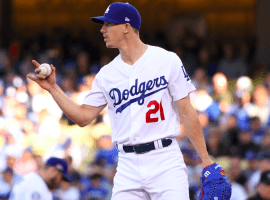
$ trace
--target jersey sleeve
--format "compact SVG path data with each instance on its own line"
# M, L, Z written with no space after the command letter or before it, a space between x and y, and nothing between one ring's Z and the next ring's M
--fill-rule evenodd
M174 53L171 71L168 85L169 91L174 101L180 100L181 99L185 97L191 92L197 89L195 87L192 83L191 80L186 71L179 57L175 54Z
M86 96L83 101L83 104L90 105L90 106L99 107L99 106L107 104L107 101L103 92L101 82L101 76L100 71L96 76L93 82L91 91Z

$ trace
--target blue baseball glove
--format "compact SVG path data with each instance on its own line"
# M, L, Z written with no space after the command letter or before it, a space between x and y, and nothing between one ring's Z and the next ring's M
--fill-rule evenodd
M199 196L199 200L229 200L231 196L231 184L228 178L224 173L221 166L217 163L215 163L205 168L204 169L202 173L201 182L201 191Z

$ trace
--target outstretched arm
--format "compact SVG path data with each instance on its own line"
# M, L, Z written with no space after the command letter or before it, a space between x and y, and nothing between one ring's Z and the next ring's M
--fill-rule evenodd
M100 107L95 107L87 105L80 105L76 103L69 98L65 94L61 89L56 83L55 73L56 69L52 64L51 66L52 72L50 76L46 77L43 75L38 74L41 71L38 68L40 64L36 61L33 61L33 64L37 67L35 71L37 74L37 78L29 75L27 77L32 80L39 84L42 88L48 91L52 96L58 105L65 114L68 117L77 124L82 127L87 125L92 122L105 107L107 105L98 106Z
M212 164L213 164L213 162L210 158L207 151L204 137L201 125L198 118L196 111L191 104L190 101L189 94L188 96L175 102L179 113L181 123L183 124L185 131L185 132L202 160L203 168L204 168Z

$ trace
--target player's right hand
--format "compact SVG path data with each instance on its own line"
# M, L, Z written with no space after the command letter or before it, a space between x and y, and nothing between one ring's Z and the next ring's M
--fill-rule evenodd
M40 70L38 67L41 65L37 62L38 61L32 60L32 62L35 66L36 67L35 72L37 73L36 77L30 76L32 75L27 75L27 77L33 81L34 81L39 84L42 88L48 91L56 84L56 79L55 72L56 70L54 66L52 65L50 65L52 71L50 75L46 77L46 76L39 74Z

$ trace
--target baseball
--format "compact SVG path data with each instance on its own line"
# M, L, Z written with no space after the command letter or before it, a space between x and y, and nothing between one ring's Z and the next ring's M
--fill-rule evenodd
M44 63L40 65L39 68L41 71L38 73L42 75L49 76L50 75L52 71L50 65L46 63Z

